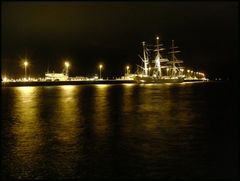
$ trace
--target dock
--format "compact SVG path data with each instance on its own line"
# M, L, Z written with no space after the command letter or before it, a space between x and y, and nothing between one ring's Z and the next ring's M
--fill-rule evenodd
M1 84L2 87L7 87L24 86L48 86L65 85L76 85L93 84L121 84L132 83L136 83L136 81L132 80L121 80L113 79L111 80L88 80L70 81L30 81L12 82L4 82L4 80Z

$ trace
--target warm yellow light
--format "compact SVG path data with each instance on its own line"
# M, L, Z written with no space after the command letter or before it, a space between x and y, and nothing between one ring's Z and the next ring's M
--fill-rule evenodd
M126 68L128 71L129 67L129 66L127 66Z
M28 64L28 62L26 60L24 63L24 66L27 66Z
M151 67L149 67L149 70L151 70Z
M99 66L100 70L102 68L102 64L100 64Z
M4 77L3 80L5 83L7 81L7 77Z
M191 70L187 70L188 74L190 71Z
M169 68L167 68L167 71L169 71Z
M159 38L160 37L155 38L158 40Z
M65 66L68 68L70 66L69 62L65 62Z

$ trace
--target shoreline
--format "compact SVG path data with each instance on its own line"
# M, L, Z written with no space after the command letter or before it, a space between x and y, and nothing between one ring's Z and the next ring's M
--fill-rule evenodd
M87 80L82 80L80 81L50 81L52 82L44 81L37 81L19 82L1 82L1 86L4 87L11 87L28 86L49 86L66 85L81 85L98 84L135 84L133 83L137 84L138 83L134 80L91 80L93 81ZM206 82L208 81L198 80L184 80L184 82ZM146 84L148 83L143 83Z
M64 85L76 85L93 84L117 84L132 83L136 83L136 81L132 80L96 80L92 81L86 80L83 80L79 81L37 81L19 82L2 82L1 85L3 87L8 87L25 86L47 86Z

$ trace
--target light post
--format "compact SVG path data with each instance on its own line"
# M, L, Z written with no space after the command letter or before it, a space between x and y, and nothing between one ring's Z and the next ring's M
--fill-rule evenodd
M190 77L190 73L189 75L190 71L191 70L187 70L188 75L187 73L188 77Z
M128 76L129 72L129 66L126 66L126 73Z
M182 67L180 70L180 75L183 75L184 69Z
M65 62L66 72L67 77L68 75L68 67L70 66L69 62Z
M169 68L165 69L167 70L167 77L168 75Z
M101 74L102 64L99 65L100 73L100 80L101 78Z
M28 62L26 61L24 62L25 72L25 81L27 78L27 70Z

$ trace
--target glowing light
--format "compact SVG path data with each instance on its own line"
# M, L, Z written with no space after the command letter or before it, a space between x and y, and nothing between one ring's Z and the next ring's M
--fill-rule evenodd
M28 67L28 62L26 60L24 63L25 68L27 65Z
M106 88L110 86L111 85L105 84L97 84L95 85L96 87L101 89L102 88Z
M3 80L5 83L7 81L7 77L4 77Z
M65 62L66 70L66 74L68 77L68 69L70 65L68 61Z
M24 62L25 72L25 80L27 77L27 69L28 63L26 58Z
M100 71L100 75L99 77L101 80L101 70L103 66L102 65L101 63L99 66Z
M69 62L65 62L65 66L68 68L70 66Z
M64 85L60 87L62 88L61 89L68 91L76 89L76 86L72 85Z
M36 89L36 87L31 87L25 86L27 87L23 86L25 87L17 87L17 90L21 92L21 94L26 95L32 95L33 93Z
M159 40L159 37L158 37L155 39Z
M129 72L129 68L131 67L127 66L126 67L126 73L128 76Z
M133 84L131 84L125 83L121 85L124 85L122 86L131 87L135 85Z
M187 70L188 74L190 71L191 70Z

